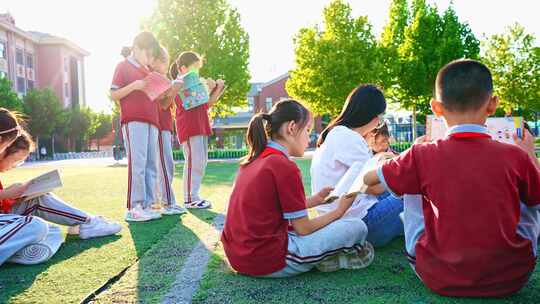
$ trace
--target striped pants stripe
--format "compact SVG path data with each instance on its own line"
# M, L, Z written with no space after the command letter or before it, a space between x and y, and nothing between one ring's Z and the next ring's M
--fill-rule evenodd
M38 242L45 238L48 232L48 226L46 222L38 218L31 216L24 216L13 214L0 214L0 265L1 265L18 251L27 246Z
M176 200L173 189L174 166L174 162L172 150L172 131L162 130L159 139L159 146L160 172L158 186L160 190L160 194L161 202L167 205L172 206L176 206Z
M191 202L201 200L199 193L203 177L206 169L208 157L208 136L194 136L182 143L185 160L183 173L184 189L184 202Z

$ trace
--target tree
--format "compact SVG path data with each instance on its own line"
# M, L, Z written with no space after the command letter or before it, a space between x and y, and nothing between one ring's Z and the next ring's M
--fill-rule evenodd
M65 134L70 138L71 142L75 144L75 150L78 152L82 151L89 138L91 134L95 133L96 128L98 124L95 113L93 113L91 109L87 107L80 108L76 107L69 110L68 121L68 127L65 131Z
M2 107L14 111L20 112L23 110L23 106L22 102L16 93L12 89L12 85L8 78L0 76L0 107Z
M398 55L398 48L403 43L405 36L405 30L409 22L410 17L407 0L393 0L390 6L389 13L389 22L384 26L380 41L381 52L383 53L382 58L384 69L386 88L387 93L394 89L397 83L395 75L400 72L400 59ZM393 94L389 94L390 98Z
M250 87L249 82L250 76L248 71L249 51L249 36L240 25L240 16L237 10L230 7L225 0L159 0L158 6L153 15L145 24L151 31L155 33L158 39L168 50L173 61L182 51L190 50L202 53L204 60L204 65L201 71L201 76L225 79L227 89L221 99L212 109L213 115L222 115L230 112L231 108L243 105L246 100L246 95Z
M111 132L112 128L112 119L113 119L112 115L103 112L95 114L95 116L96 126L94 132L91 134L90 138L95 139L97 140L97 144L98 150L100 149L100 145L99 143L100 139L101 139Z
M499 96L502 106L506 112L514 110L520 110L520 114L530 119L533 111L540 111L540 47L535 46L535 38L533 35L526 33L524 28L518 24L515 24L507 29L506 33L491 36L488 40L483 43L484 50L483 55L484 60L491 70L493 77L495 89L495 94Z
M39 147L39 137L48 137L52 135L54 130L62 119L62 109L57 96L51 89L46 88L44 89L34 89L29 91L23 98L23 110L27 117L27 125L30 132L35 138L37 146Z
M298 99L306 101L314 113L336 115L340 112L346 98L350 91L361 83L370 83L381 84L382 66L380 53L370 25L366 17L353 18L351 7L342 0L333 0L324 10L324 27L322 31L319 27L305 28L301 29L294 39L296 68L290 72L290 78L287 82L286 87L289 94Z
M394 100L399 100L400 106L413 112L413 124L415 125L417 111L423 116L430 113L429 102L432 96L436 74L440 68L450 61L461 58L477 58L479 53L479 42L473 34L466 22L461 24L451 4L441 17L435 6L427 5L424 0L413 0L412 11L410 23L405 27L403 39L397 48L398 59L393 62L394 87L389 92ZM386 27L391 27L392 21L397 18L390 17L390 24ZM416 128L414 125L413 130L414 137L416 134ZM394 28L402 29L395 25ZM400 35L395 35L399 40Z

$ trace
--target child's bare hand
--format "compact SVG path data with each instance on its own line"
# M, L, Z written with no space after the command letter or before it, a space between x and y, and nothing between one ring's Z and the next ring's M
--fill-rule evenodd
M21 197L26 190L27 190L28 186L27 184L16 183L6 188L4 191L7 192L6 195L9 198L16 199Z
M216 85L219 87L224 87L225 83L224 80L220 79L217 79L216 81Z
M146 85L146 81L142 79L134 81L132 85L133 85L133 89L136 90L142 90Z
M520 138L515 134L513 136L514 141L516 144L518 146L528 153L529 154L534 156L535 154L535 147L534 136L527 130L523 130L524 136L523 135L524 139Z
M214 91L213 90L216 86L216 81L212 80L214 79L209 78L207 79L206 80L209 91L210 92Z
M324 203L325 198L335 189L331 187L326 187L324 188L314 195L315 200L320 204Z

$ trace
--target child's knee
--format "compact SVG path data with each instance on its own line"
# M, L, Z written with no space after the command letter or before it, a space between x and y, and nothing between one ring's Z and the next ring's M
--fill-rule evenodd
M27 229L26 230L32 237L32 243L38 242L44 239L46 236L49 230L48 225L45 221L40 218L31 216L26 217L31 220L30 221L27 225Z

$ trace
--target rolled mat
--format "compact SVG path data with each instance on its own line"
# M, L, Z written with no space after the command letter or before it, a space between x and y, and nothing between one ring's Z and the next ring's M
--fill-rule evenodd
M50 259L58 250L63 242L63 239L61 231L59 227L49 224L47 236L43 240L37 243L31 244L25 247L14 254L7 262L26 265L32 265L42 263Z

